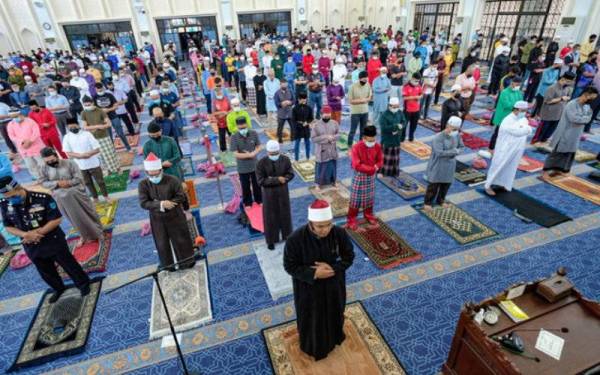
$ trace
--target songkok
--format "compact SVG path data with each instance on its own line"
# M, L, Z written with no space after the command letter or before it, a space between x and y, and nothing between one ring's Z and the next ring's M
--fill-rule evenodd
M462 86L458 84L454 84L453 86L452 84L451 91L460 91L462 87L460 87Z
M280 150L280 146L278 142L274 140L269 140L266 145L266 148L267 152L279 152Z
M457 128L461 126L462 122L461 118L456 116L451 116L448 121L447 124L447 125Z
M245 117L241 116L242 117L237 117L236 120L236 124L246 124L247 122Z
M150 152L147 157L144 161L144 169L147 171L154 171L162 169L162 162L154 153Z
M19 183L11 176L5 176L1 178L0 179L0 193L5 193L13 190L19 186Z
M236 106L240 105L240 102L238 98L236 97L231 99L231 104L232 106Z
M397 97L391 97L389 100L389 105L399 105L400 103L399 98Z
M314 222L318 222L329 221L333 219L333 215L332 210L330 205L327 201L323 200L317 199L309 206L308 213L308 220Z
M151 121L153 122L150 122L147 129L148 133L156 133L163 129L162 128L156 121Z
M368 125L370 126L366 126L363 131L363 135L366 136L372 137L376 136L377 130L376 132L376 127L372 125Z
M323 109L322 107L321 113L326 114L331 114L332 112L332 108L330 106L326 105L324 107L323 105Z
M160 94L160 92L158 90L154 89L150 91L149 94L151 96L159 96Z
M360 71L359 74L359 79L362 78L366 78L368 77L368 73L367 72L363 70L364 71Z
M525 101L517 101L514 105L514 107L512 108L519 109L529 109L529 103Z
M556 57L553 62L553 64L561 64L561 65L563 64L563 60L561 58L557 57Z

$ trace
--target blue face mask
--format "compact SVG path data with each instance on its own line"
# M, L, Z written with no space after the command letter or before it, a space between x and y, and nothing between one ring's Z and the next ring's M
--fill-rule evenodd
M18 117L17 117L13 120L17 122L17 123L21 123L23 120L22 118Z
M521 112L517 113L517 118L520 119L524 119L526 117L526 113L524 112Z
M239 129L239 133L243 136L246 136L248 132L248 129L246 128L242 129Z
M23 203L23 198L19 195L18 195L8 198L9 203L12 205L19 205Z
M152 182L154 184L159 184L161 182L163 175L162 173L157 176L150 176L148 177L151 183Z
M278 154L274 155L268 155L269 159L273 161L277 161L279 159L280 155L281 154Z

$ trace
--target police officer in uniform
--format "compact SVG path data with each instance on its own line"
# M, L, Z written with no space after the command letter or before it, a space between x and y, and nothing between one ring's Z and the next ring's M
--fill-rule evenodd
M55 263L59 264L74 282L83 297L90 292L90 279L70 251L66 241L65 234L60 226L62 216L53 198L47 194L27 191L10 176L0 177L0 192L3 196L0 200L0 210L6 230L10 233L21 238L25 252L35 265L42 278L55 291L49 301L55 303L66 288L57 270Z

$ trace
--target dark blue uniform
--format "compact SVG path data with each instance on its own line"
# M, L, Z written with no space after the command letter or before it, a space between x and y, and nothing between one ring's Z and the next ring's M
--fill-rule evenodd
M59 264L71 278L79 289L89 284L89 278L70 251L63 231L59 226L52 231L48 233L36 244L23 244L24 249L28 256L37 268L42 278L56 291L64 290L65 286L57 271L55 263ZM29 231L41 228L49 222L62 216L53 198L48 194L28 191L22 203L13 205L6 199L0 199L0 211L2 215L4 226L17 228L23 231Z

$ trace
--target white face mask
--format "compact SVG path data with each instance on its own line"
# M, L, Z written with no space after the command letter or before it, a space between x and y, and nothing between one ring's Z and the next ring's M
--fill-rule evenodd
M240 111L241 107L239 106L234 106L232 107L233 111Z
M399 108L390 108L390 112L395 113L397 113L399 110Z
M516 86L514 87L513 88L514 91L519 91L520 90L520 86Z
M459 132L457 131L459 130L454 130L449 133L451 136L457 136Z
M370 148L374 147L374 146L376 142L374 141L366 141L364 142L366 146Z

